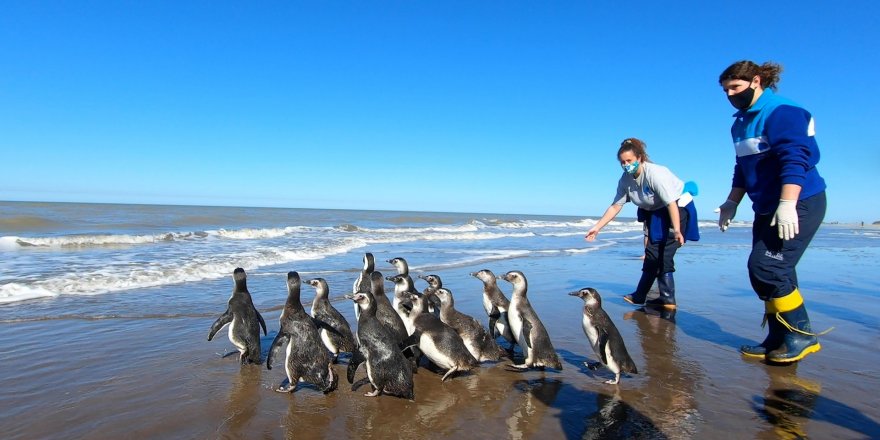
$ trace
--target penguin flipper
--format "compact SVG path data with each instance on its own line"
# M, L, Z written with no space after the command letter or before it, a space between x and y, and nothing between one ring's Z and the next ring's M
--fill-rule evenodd
M256 308L254 308L254 310L261 326L263 330L264 336L267 336L267 327L265 322L264 319Z
M364 377L356 382L357 383L353 383L351 387L351 391L355 391L362 386L368 383L370 383L370 381L368 377Z
M501 316L500 310L493 304L492 308L488 314L489 318L489 327L490 333L493 339L497 337L497 333L496 324L498 320Z
M354 350L348 364L347 373L347 379L350 384L354 383L354 378L356 371L361 364L366 361L365 357L361 352L359 347Z
M604 332L600 332L598 341L599 353L597 353L599 356L601 361L604 365L608 365L607 352L606 348L608 343L608 335Z
M291 336L289 333L283 331L279 331L276 335L272 343L268 352L266 363L267 369L271 371L272 367L273 360L278 354L278 352L283 348L284 344L288 342Z
M421 336L421 332L416 331L411 335L409 336L401 343L399 348L402 350L412 347L417 347Z
M532 328L532 324L527 320L523 317L521 317L522 321L522 331L526 344L530 350L531 348L532 350L531 335L530 335Z
M221 328L233 320L233 315L228 308L212 325L207 340L211 341L215 335Z

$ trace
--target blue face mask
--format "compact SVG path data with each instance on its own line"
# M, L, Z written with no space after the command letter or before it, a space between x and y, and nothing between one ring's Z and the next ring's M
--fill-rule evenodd
M639 167L639 162L637 161L632 162L634 163L622 165L622 167L627 174L633 175L638 171Z

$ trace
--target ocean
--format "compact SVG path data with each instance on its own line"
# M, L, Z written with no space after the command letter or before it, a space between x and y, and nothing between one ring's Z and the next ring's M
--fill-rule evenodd
M369 251L386 260L400 255L409 259L412 271L441 270L539 255L585 253L618 246L617 240L588 243L581 238L596 220L587 218L514 215L222 207L3 202L0 211L0 302L26 309L34 303L26 300L60 298L66 299L186 284L198 288L229 277L237 266L257 277L281 277L289 270L345 281L332 290L343 295L360 269L362 253ZM634 220L613 222L603 232L603 237L613 237L624 242L638 242L642 226Z
M880 228L855 225L823 225L799 266L799 277L815 329L836 328L822 338L823 350L792 366L778 367L739 358L737 347L762 339L762 308L750 288L745 265L750 247L750 224L741 220L721 234L709 209L701 210L701 241L688 243L676 254L678 314L660 315L625 304L620 296L631 292L638 279L643 248L641 223L623 217L607 225L593 243L582 238L598 218L530 215L18 202L0 202L0 387L1 425L7 438L117 438L121 436L200 438L384 438L403 435L414 438L548 438L704 438L724 431L734 438L824 437L880 438L880 418L872 391L880 385L876 278L880 264ZM263 339L263 356L278 327L278 316L286 298L286 273L295 270L305 279L322 277L329 283L331 302L356 327L351 301L344 298L359 273L365 251L376 255L376 270L392 276L391 257L406 257L413 275L438 273L455 296L455 308L486 322L480 302L481 283L468 274L487 267L497 274L520 269L529 279L529 296L565 366L562 371L508 372L503 361L442 383L429 369L418 369L414 402L385 396L370 399L343 386L326 396L304 384L290 397L273 392L284 373L259 366L239 366L237 359L220 357L232 348L223 331L211 342L205 340L211 324L226 308L235 267L245 268L250 292L270 331ZM581 302L565 294L590 285L603 294L603 306L619 329L641 373L623 378L619 386L605 385L610 372L586 370L582 362L594 359L581 328ZM304 285L302 299L308 310L315 291ZM417 422L401 427L395 415L406 415ZM344 377L345 359L336 371ZM509 296L510 284L498 283Z

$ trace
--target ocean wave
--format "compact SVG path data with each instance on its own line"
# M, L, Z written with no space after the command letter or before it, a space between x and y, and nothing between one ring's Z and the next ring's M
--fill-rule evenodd
M29 286L17 283L10 283L6 284L0 285L0 304L5 303L16 302L40 298L51 297L56 297L58 294L44 288Z
M206 236L205 232L190 232L182 233L171 232L149 235L108 234L80 235L72 235L53 237L0 237L0 242L13 243L18 247L24 248L29 247L54 247L58 248L71 247L107 246L124 245L133 245L199 238Z
M299 226L292 226L281 228L267 228L257 229L253 228L235 229L230 230L224 229L205 231L209 235L224 238L239 240L276 238L286 236L295 233L313 230L314 228Z
M299 261L322 259L332 255L345 253L364 244L358 241L339 242L334 246L325 246L293 250L278 247L253 250L246 254L198 256L191 256L182 261L178 260L159 261L134 267L124 263L108 264L96 269L84 269L28 283L10 283L0 286L0 303L16 302L35 298L65 295L94 295L140 288L145 288L216 279L228 276L235 267L242 267L247 270Z
M468 256L451 260L440 264L410 266L410 270L414 272L430 272L474 265L481 263L486 263L528 256L533 251L525 250L498 250L496 251L478 251L466 252Z

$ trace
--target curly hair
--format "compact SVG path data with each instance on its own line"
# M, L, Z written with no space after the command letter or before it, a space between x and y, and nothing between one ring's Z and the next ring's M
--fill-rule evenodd
M646 150L646 144L639 139L632 137L634 138L627 138L622 142L617 154L617 158L623 153L628 151L632 153L643 162L650 162L650 160Z
M741 60L732 64L723 71L719 77L719 84L723 84L724 81L735 79L743 80L751 82L755 76L761 77L761 84L763 88L769 88L776 91L778 82L781 80L781 73L784 69L780 64L772 62L766 62L759 66L759 65L749 60Z

